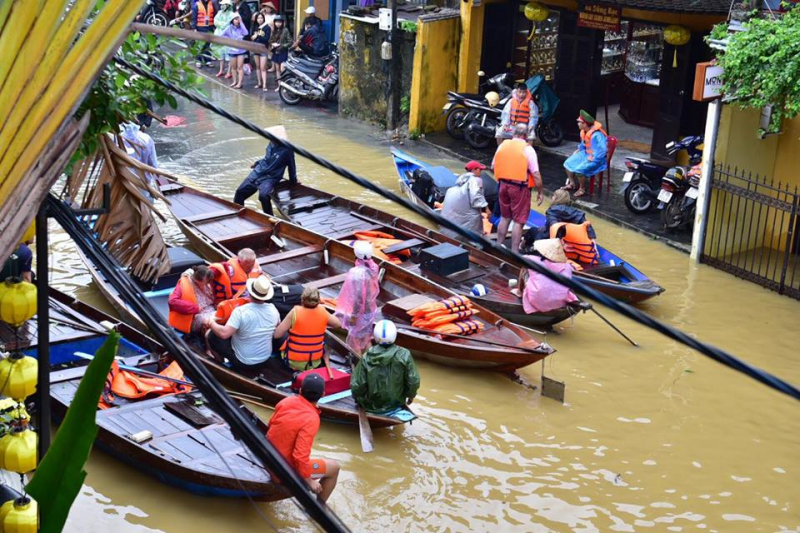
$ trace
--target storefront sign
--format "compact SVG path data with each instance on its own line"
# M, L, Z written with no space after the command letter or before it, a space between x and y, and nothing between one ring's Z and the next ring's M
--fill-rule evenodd
M693 95L694 101L707 101L715 99L721 96L723 68L710 62L705 62L696 64L696 71Z
M621 12L621 8L594 4L586 4L578 14L578 26L583 27L600 30L617 32L620 30Z

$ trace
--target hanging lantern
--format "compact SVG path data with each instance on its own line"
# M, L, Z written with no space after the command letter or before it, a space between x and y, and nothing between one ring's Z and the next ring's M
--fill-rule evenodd
M0 438L0 468L23 474L31 471L35 469L37 465L37 436L35 432L29 429L20 427L16 427L11 432Z
M537 2L529 2L524 9L524 16L533 23L528 39L530 42L535 32L535 24L543 21L547 19L549 15L549 9Z
M38 530L38 506L37 502L28 496L23 496L14 500L9 500L0 507L0 530L4 533L36 533Z
M0 321L4 322L16 328L22 325L36 314L37 306L37 290L34 284L21 280L21 278L10 278L0 283Z
M0 395L7 396L14 399L23 400L35 392L37 383L38 361L34 358L17 351L12 353L6 358L0 361L0 383L4 384L0 390Z
M677 47L687 44L691 37L691 33L689 29L683 26L675 25L671 25L666 27L663 33L664 39L667 43L675 47L673 59L673 68L677 68Z
M27 424L30 419L30 416L24 404L10 398L2 398L0 401L0 426L5 425L9 426L14 425Z

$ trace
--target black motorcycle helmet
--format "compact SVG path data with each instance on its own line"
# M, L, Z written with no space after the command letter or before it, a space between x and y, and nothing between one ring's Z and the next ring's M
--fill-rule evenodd
M665 175L664 178L672 181L676 183L679 183L686 179L686 172L685 168L680 166L676 166L669 169Z

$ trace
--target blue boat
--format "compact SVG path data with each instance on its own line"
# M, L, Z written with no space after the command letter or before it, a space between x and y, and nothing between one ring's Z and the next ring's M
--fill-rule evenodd
M200 495L258 499L266 502L289 498L291 494L280 485L273 482L268 471L234 436L229 427L208 404L198 390L188 392L131 400L115 395L111 406L97 411L96 420L99 430L94 445L139 471L147 473L162 482ZM93 354L107 338L107 327L112 324L122 335L118 351L119 363L146 371L158 372L159 356L165 351L156 341L89 306L51 288L50 310L51 406L54 420L57 424L63 419L89 362L75 353ZM0 341L7 350L20 349L32 357L37 357L35 320L17 334L7 325L0 323ZM266 432L266 425L252 412L248 411L254 424Z
M598 245L600 265L575 272L576 279L593 288L618 300L634 304L647 300L662 293L664 289L635 267L612 252ZM454 184L457 177L452 171L443 166L435 166L429 165L400 150L392 148L391 152L397 169L400 188L413 203L431 212L437 211L432 207L433 201L443 198L445 190ZM434 180L434 186L428 198L420 198L412 186L412 178L416 170L426 170ZM527 227L540 227L546 224L545 215L532 209L528 219ZM488 179L484 172L484 182ZM483 251L491 254L490 250Z

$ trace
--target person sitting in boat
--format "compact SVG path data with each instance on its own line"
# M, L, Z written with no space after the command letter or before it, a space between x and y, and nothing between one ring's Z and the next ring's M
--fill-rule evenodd
M460 176L453 187L448 188L445 196L441 214L447 219L464 228L472 231L479 235L483 235L483 222L482 213L488 206L488 202L484 196L481 172L486 169L485 165L473 160L467 163L465 168L467 172ZM442 232L447 235L462 240L466 240L451 230L443 228Z
M195 266L190 275L182 275L168 299L169 313L169 324L183 333L202 333L208 321L216 312L214 302L212 283L214 276L213 272L205 265Z
M267 148L265 157L254 163L253 169L236 190L233 202L243 206L245 200L257 192L264 212L272 216L271 193L283 177L288 168L290 186L298 184L294 152L287 147L271 142ZM274 126L266 130L282 140L288 140L287 132L283 126Z
M518 287L510 291L522 299L524 311L529 314L546 312L561 308L572 302L577 301L577 297L566 287L548 278L535 270L523 268L520 272ZM560 241L556 239L535 240L533 253L525 257L551 270L568 278L572 278L573 268L568 262L566 255Z
M278 339L289 333L281 348L283 361L294 371L303 371L319 367L322 362L330 369L329 355L324 351L325 333L328 327L335 328L341 328L341 323L338 318L328 312L320 303L320 294L318 289L306 286L301 296L301 305L294 307L275 330L274 336Z
M420 386L420 375L409 350L396 345L397 329L394 323L388 320L381 320L374 326L373 337L376 344L370 348L358 362L351 377L351 387L354 400L367 411L375 413L387 413L412 403Z
M320 427L320 415L316 404L325 392L325 380L317 374L309 374L303 380L299 394L283 399L275 406L275 410L269 422L269 428L266 435L269 440L306 483L310 490L324 503L328 500L336 486L340 467L336 460L311 457L312 445Z
M588 112L581 110L577 121L581 140L576 150L564 163L569 183L565 186L565 190L577 190L575 198L585 196L585 185L586 177L595 175L606 170L607 166L607 135L600 122L596 121Z
M598 266L600 257L596 244L590 233L591 224L588 220L581 224L574 224L561 222L554 224L550 227L550 237L560 239L568 259L576 264L578 268Z
M243 248L238 252L236 256L230 258L227 262L233 269L233 273L230 279L231 283L231 289L234 294L242 292L246 289L246 284L249 279L255 279L262 275L261 267L257 264L255 251L250 248Z
M553 225L561 222L575 224L582 224L587 221L586 216L584 212L570 205L571 199L569 192L563 189L559 189L554 192L551 203L545 214L546 218L546 224L542 227L533 227L528 230L523 237L523 249L528 251L532 249L533 243L537 240L550 238L550 229ZM594 241L597 237L595 231L590 224L588 231L589 237Z
M211 356L219 362L228 359L234 368L240 372L265 367L273 352L273 334L279 322L278 310L269 302L273 298L274 291L271 281L265 274L257 278L252 278L247 281L247 291L251 301L234 309L225 325L221 325L211 318L208 320L209 330L206 337Z
M346 343L356 354L360 355L369 347L372 336L372 329L378 314L377 299L380 290L379 283L379 269L376 263L372 260L373 250L371 243L364 241L358 241L354 244L355 264L348 272L337 299L336 316L347 331Z

